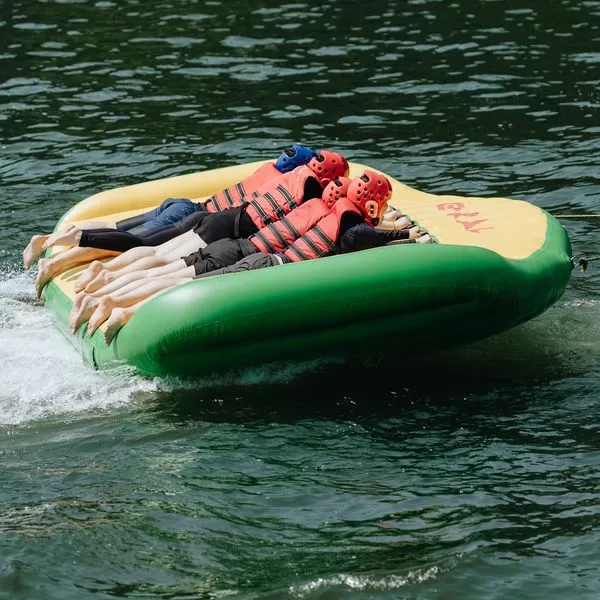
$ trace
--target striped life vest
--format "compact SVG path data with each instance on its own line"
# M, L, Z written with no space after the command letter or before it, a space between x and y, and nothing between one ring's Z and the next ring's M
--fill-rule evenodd
M354 212L364 217L363 213L357 208L355 204L346 198L340 198L324 217L305 234L297 240L284 251L284 255L292 262L296 262L318 258L333 254L338 251L337 245L342 217L349 212Z
M315 198L307 201L298 208L292 211L278 221L263 228L253 235L249 239L260 252L275 254L281 253L310 230L323 218L329 213L330 209L321 198Z
M210 212L219 212L233 207L240 206L249 195L256 194L259 189L271 180L282 175L273 162L269 162L261 166L253 173L240 182L225 189L210 197L205 203L205 207Z
M261 190L261 194L248 201L246 212L258 229L262 228L278 221L293 210L299 207L304 201L310 199L305 197L305 189L308 179L312 178L320 195L322 188L311 169L306 166L301 166L268 182L265 187L271 187L268 191Z

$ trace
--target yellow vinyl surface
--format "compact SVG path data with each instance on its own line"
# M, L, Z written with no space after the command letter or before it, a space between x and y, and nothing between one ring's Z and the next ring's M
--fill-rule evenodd
M439 244L475 246L491 250L508 259L525 259L542 247L546 238L547 217L543 210L527 202L502 198L489 198L436 195L416 190L386 175L392 183L393 189L392 206L409 217L432 235ZM64 217L62 224L87 220L117 221L154 208L168 197L184 197L200 201L251 174L262 162L247 164L152 181L101 192L90 197L73 207ZM72 284L86 266L80 266L58 275L55 281L68 296L73 296ZM372 168L351 162L351 178L360 175L365 168Z

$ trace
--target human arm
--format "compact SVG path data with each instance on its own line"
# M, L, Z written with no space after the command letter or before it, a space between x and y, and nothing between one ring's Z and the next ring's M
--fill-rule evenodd
M385 246L398 240L407 240L411 238L411 233L415 234L414 228L397 231L392 230L390 231L376 229L363 222L352 225L345 230L340 237L339 246L342 253L352 252L356 251Z

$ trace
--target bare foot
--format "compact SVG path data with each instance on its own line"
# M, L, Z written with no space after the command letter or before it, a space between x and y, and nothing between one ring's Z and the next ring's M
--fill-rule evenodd
M44 250L44 244L49 237L46 235L34 235L23 252L23 261L25 270L29 270L33 261L37 259L41 255Z
M84 300L85 300L86 296L85 292L79 292L75 294L72 307L71 312L72 313L79 311Z
M433 240L429 234L425 234L417 238L417 243L433 243Z
M103 263L100 261L93 261L88 267L86 271L81 275L75 283L74 288L75 292L79 292L84 290L85 286L98 276L103 269Z
M39 299L41 297L41 293L44 287L50 280L54 274L52 267L51 259L45 259L41 258L38 263L38 271L35 282L35 289L36 295Z
M133 313L130 309L117 307L113 309L110 318L105 322L104 339L106 344L109 345L120 330L130 319Z
M44 249L57 245L68 246L77 246L81 237L81 229L74 227L65 231L59 231L49 236L48 237L43 246Z
M81 303L78 310L72 309L69 321L69 329L75 334L81 325L90 318L93 313L100 302L100 299L89 296L86 296Z
M84 288L86 293L90 294L96 291L115 280L118 277L114 273L109 271L103 270L91 281Z
M89 319L87 331L88 335L93 335L97 328L109 318L113 309L116 307L115 303L109 295L100 301L96 309Z

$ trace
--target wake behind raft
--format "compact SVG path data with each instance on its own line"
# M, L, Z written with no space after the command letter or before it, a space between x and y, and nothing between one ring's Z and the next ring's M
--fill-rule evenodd
M430 233L437 243L396 245L254 271L204 278L170 289L143 305L108 346L100 329L88 337L85 326L69 338L80 347L85 361L99 369L125 362L150 375L191 376L273 362L326 356L389 351L397 355L403 350L397 339L411 339L410 355L475 341L516 326L543 312L563 294L572 270L570 241L563 226L546 211L526 202L506 199L438 195L417 191L386 175L393 185L392 206ZM169 196L202 199L245 178L263 163L258 162L196 173L104 191L80 202L65 214L59 224L90 220L116 221L152 209ZM56 276L43 290L43 300L65 332L74 297L73 284L82 271L81 264ZM361 174L367 166L351 162L351 178Z

